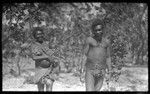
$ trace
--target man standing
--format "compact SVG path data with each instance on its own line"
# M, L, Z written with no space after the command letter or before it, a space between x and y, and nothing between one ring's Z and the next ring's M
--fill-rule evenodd
M49 50L48 42L47 44L44 40L44 34L43 29L36 27L33 31L33 36L35 39L35 40L31 46L32 57L35 62L35 67L36 69L35 74L31 79L34 84L37 84L38 88L38 91L44 91L44 87L46 84L46 91L52 91L52 87L54 82L54 76L55 72L58 72L58 65L52 58L53 51L50 48Z
M84 51L85 54L87 58L85 66L86 71L85 75L85 79L86 91L99 91L101 88L103 84L104 78L105 72L106 74L106 70L107 68L109 72L111 70L111 66L110 51L110 40L109 42L108 37L104 31L105 25L103 21L99 20L97 20L97 21L93 23L92 27L92 31L93 35L92 37L88 37L86 40L86 47Z

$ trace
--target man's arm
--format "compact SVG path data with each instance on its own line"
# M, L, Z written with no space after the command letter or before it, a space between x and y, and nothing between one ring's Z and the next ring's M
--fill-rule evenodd
M89 36L85 41L85 43L83 51L83 59L85 59L88 53L89 49ZM84 67L86 62L83 60L81 63L81 72L82 74L85 69L85 67Z
M90 45L93 46L97 46L97 44L96 40L91 37L88 37L86 40L86 46L84 50L84 53L86 56L89 50Z
M87 40L87 42L89 45L96 46L98 45L96 40L94 38L90 37L88 37Z
M110 44L107 48L107 62L106 62L108 67L108 71L111 71L112 69L111 65L111 61L110 48Z

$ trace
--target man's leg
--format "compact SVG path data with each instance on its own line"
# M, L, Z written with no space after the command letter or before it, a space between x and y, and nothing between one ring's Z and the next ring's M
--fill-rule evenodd
M101 89L103 84L104 78L103 76L98 76L100 77L95 77L95 85L94 86L96 91L100 91L100 89Z
M85 77L85 81L86 91L95 91L94 86L94 80L93 76L91 72L92 71L87 68L86 69Z
M44 85L43 82L42 84L40 80L37 84L38 88L38 91L44 91Z
M46 87L46 91L52 91L54 80L48 79L47 78Z

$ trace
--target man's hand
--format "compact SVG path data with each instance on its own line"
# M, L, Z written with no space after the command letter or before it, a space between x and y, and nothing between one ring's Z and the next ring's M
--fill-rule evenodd
M111 75L113 71L112 70L108 70L107 68L106 73L106 79L109 80L111 79Z

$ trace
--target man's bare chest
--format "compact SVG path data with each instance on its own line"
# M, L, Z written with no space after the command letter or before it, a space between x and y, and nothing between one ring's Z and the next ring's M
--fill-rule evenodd
M91 57L99 59L101 57L107 56L106 55L106 50L107 52L106 47L103 47L99 46L97 47L90 47L88 53L88 57Z

